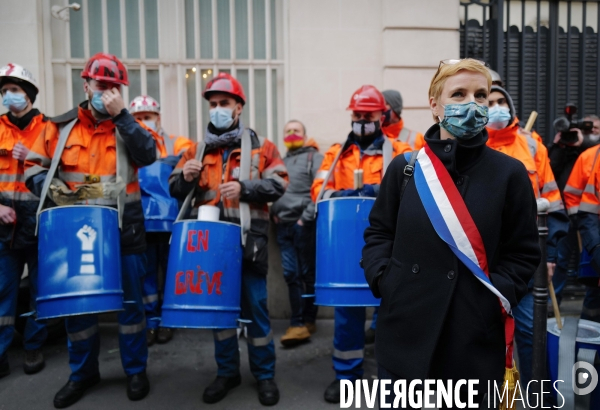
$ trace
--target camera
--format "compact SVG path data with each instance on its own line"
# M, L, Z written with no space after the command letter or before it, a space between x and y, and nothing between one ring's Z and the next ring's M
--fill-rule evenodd
M588 121L578 120L574 118L577 111L577 106L571 103L567 103L564 110L565 114L565 117L559 117L553 123L555 130L561 134L560 138L560 142L568 145L572 145L578 141L577 131L569 131L572 129L579 129L585 133L591 133L593 126L593 121Z

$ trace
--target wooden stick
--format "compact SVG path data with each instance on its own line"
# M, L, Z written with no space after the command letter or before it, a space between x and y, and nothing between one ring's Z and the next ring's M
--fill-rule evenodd
M558 304L557 301L554 288L552 281L550 281L548 287L550 295L552 302L554 314L557 322L558 329L562 331L562 322Z
M538 114L536 111L532 111L524 129L528 132L531 132L531 130L537 118Z

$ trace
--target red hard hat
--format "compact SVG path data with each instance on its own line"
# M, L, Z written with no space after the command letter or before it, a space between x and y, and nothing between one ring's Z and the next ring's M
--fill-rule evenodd
M81 74L81 78L86 78L128 86L129 84L127 70L123 64L116 56L106 53L100 52L91 57L86 64Z
M354 92L351 98L350 103L347 109L354 111L364 111L368 112L375 111L386 111L386 103L383 94L375 87L371 85L364 85Z
M205 89L203 93L203 97L208 100L211 93L216 92L220 92L230 94L240 99L244 106L246 99L242 85L237 81L234 77L227 73L220 73L211 79L207 84Z

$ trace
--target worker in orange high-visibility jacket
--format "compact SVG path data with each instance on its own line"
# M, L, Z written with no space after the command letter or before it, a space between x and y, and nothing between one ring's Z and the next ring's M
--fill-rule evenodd
M489 121L487 126L488 136L487 146L521 161L528 172L536 198L546 198L550 204L548 217L547 259L549 278L553 273L557 259L557 250L561 241L566 237L569 223L559 191L550 166L547 149L542 143L530 135L523 135L520 131L519 125L512 100L508 92L498 85L492 85L489 100ZM515 338L518 348L521 379L524 383L528 383L532 376L533 315L533 296L532 292L533 282L529 287L529 292L513 311L516 325Z
M47 196L55 205L100 205L117 208L117 198L125 191L120 244L124 310L118 314L120 355L127 380L127 395L130 400L140 400L148 394L150 388L146 370L148 352L145 334L146 323L142 298L142 278L145 274L145 230L137 168L152 164L157 158L156 138L149 129L133 118L121 96L122 86L128 86L127 69L116 56L99 52L88 60L81 74L84 91L89 99L72 110L48 122L26 158L25 167L26 185L34 194L40 195L56 149L61 131L68 122L72 126ZM98 357L100 348L97 315L67 316L66 323L71 374L67 383L55 396L54 404L58 409L70 406L79 400L86 390L100 381ZM122 138L127 160L118 167L125 176L117 175L117 130Z
M600 164L597 160L587 182L581 198L577 215L578 226L583 246L587 251L591 257L590 264L600 276L600 168ZM598 312L600 308L600 280L595 287L587 286L583 309L581 317L589 320L600 321L600 316ZM589 148L586 152L590 151L593 148Z
M169 195L168 178L184 152L194 144L186 137L167 134L161 126L161 107L158 101L150 96L142 95L134 98L129 105L129 112L138 120L157 133L162 142L156 146L159 150L158 159L154 164L140 169L140 183L145 220L147 251L146 249L147 268L143 289L143 298L147 319L146 339L149 347L155 343L164 344L171 340L173 336L173 329L160 326L162 299L159 288L159 268L166 274L168 263L170 233L172 225L178 215L178 201Z
M190 216L195 218L199 205L213 205L219 207L221 220L238 224L242 222L242 203L247 203L250 209L250 226L246 236L242 264L242 277L241 316L252 321L246 325L248 349L251 371L258 383L258 401L264 405L275 405L279 399L279 390L274 380L275 368L275 350L267 305L268 238L269 218L268 202L274 202L283 195L288 184L288 173L275 144L244 126L241 116L246 99L242 86L235 78L226 73L220 73L207 83L203 96L209 103L210 122L207 127L204 138L206 146L203 158L196 159L197 144L186 151L170 178L170 191L175 198L183 199L192 191L194 207ZM204 390L203 399L206 403L215 403L223 399L229 390L239 385L241 381L239 369L240 361L236 329L220 329L214 331L215 353L218 369L217 378ZM249 155L249 179L239 180L245 170L241 170L242 157ZM242 152L242 140L248 138L251 152Z
M390 150L392 158L403 153L412 151L408 144L386 137L381 130L381 121L387 108L384 97L374 86L366 85L360 88L352 95L348 109L351 110L352 130L343 144L334 144L325 154L324 159L311 187L311 197L316 204L320 199L358 196L377 197L384 171L384 151ZM336 375L336 379L327 388L324 394L325 401L336 403L340 402L340 380L356 380L362 378L365 338L366 307L335 307L335 314L333 364ZM354 189L354 170L363 169L363 189ZM340 150L342 151L326 185L324 180L331 169Z
M594 225L586 221L588 213L595 214L595 198L596 190L594 186L597 182L597 174L599 165L600 145L596 145L584 151L577 159L566 184L563 194L568 213L571 220L571 225L567 239L562 242L567 243L560 247L558 264L567 266L572 254L576 255L579 262L580 250L577 236L578 224L578 214L581 204L586 216L580 218L584 225L581 235L583 240L583 231ZM581 319L600 321L599 309L600 291L597 287L586 286L586 294L584 298ZM558 287L555 279L554 282L557 293L563 288L566 281L566 273ZM586 202L582 203L582 197L587 189ZM588 242L591 234L587 231ZM592 199L592 206L589 205Z
M24 160L35 140L45 126L47 119L39 110L32 108L38 93L37 82L29 71L21 66L12 63L0 68L0 95L8 112L0 116L0 379L10 373L8 360L6 352L13 338L19 285L25 264L27 264L29 277L30 302L34 308L37 295L38 254L35 232L36 212L40 199L26 188L24 178ZM46 326L30 315L27 319L24 333L25 361L23 367L26 374L33 374L43 369L45 363L41 348L47 337Z
M386 101L386 106L387 110L384 114L385 118L381 128L384 134L393 139L406 143L414 150L422 148L425 144L424 135L420 133L405 127L403 118L401 116L403 105L403 101L400 92L396 90L386 90L382 92Z

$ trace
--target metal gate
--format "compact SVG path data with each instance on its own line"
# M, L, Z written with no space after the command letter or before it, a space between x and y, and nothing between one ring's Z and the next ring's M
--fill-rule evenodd
M600 25L600 0L573 1L569 0L461 0L460 54L462 58L471 57L486 61L502 77L505 87L512 96L519 119L525 122L533 109L539 113L535 128L544 138L547 144L552 141L555 132L551 124L557 116L562 116L566 102L574 102L578 107L578 117L591 114L600 115L600 45L598 29Z

